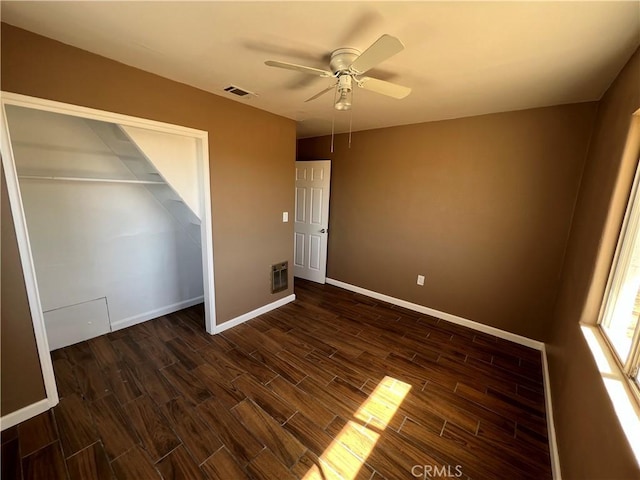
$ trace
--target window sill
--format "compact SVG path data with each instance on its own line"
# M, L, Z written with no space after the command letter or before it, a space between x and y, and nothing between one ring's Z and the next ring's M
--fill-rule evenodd
M603 334L597 326L581 324L581 329L594 358L606 389L620 423L638 463L640 465L640 398L638 390L629 378L625 376L609 346Z

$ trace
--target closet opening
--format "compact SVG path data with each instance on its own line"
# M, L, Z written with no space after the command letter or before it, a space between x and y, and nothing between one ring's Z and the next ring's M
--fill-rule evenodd
M204 305L204 327L210 334L215 332L215 320L207 132L3 92L2 159L36 338L49 401L57 402L49 351L200 304Z

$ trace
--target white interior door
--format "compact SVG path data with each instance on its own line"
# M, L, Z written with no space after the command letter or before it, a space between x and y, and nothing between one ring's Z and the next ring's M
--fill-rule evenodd
M296 161L295 203L294 232L294 276L321 283L325 283L326 273L330 186L330 175L331 163L328 159L317 161Z

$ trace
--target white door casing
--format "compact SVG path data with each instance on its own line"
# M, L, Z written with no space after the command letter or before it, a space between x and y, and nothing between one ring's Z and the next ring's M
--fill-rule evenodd
M295 202L294 225L294 276L320 283L325 283L326 273L330 186L330 176L331 164L330 160L319 160L315 161L296 161Z

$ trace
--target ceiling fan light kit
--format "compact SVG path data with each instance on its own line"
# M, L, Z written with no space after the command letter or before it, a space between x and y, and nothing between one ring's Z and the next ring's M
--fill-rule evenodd
M342 75L339 79L337 87L337 92L338 100L335 102L334 107L337 110L341 111L350 110L352 105L352 82L351 76L347 75Z

